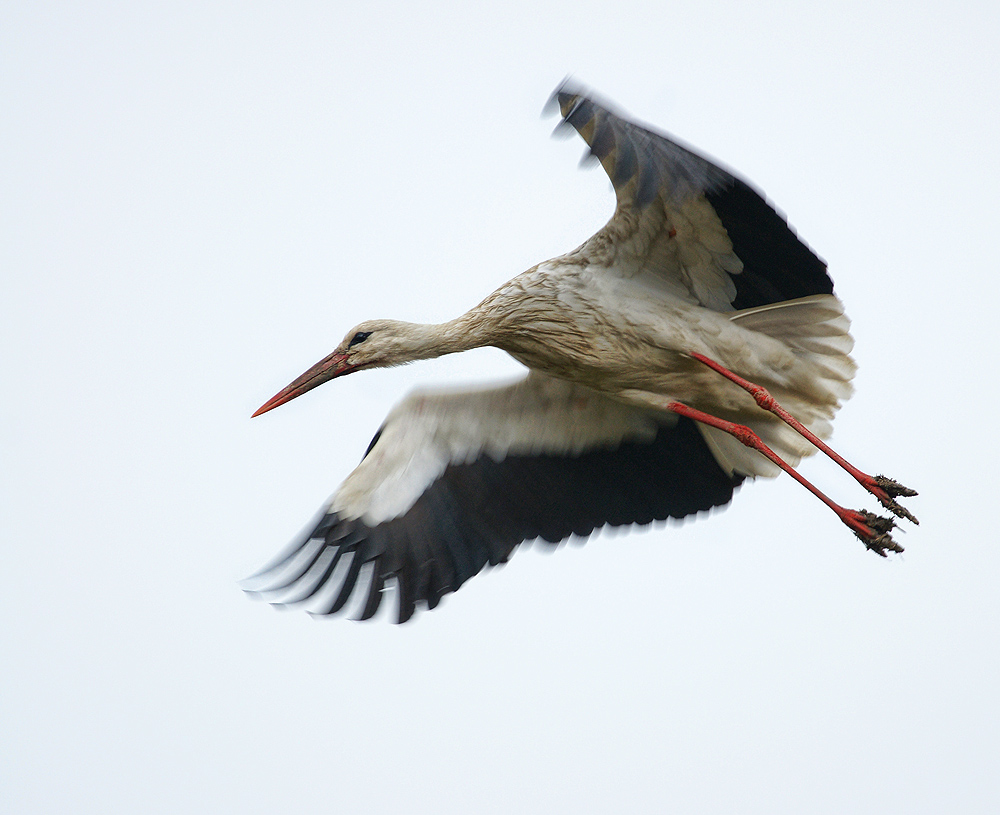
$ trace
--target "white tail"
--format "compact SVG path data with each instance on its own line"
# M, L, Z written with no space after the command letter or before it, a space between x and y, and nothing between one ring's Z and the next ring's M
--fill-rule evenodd
M820 438L827 439L832 433L831 421L840 405L853 393L852 381L857 366L849 354L854 344L849 332L850 324L840 300L832 295L816 295L780 303L736 312L730 318L742 327L763 333L786 344L801 361L804 376L797 377L793 387L768 387L772 395L787 410ZM747 448L731 436L719 430L703 425L698 426L720 464L731 473L774 478L781 470L760 454ZM787 425L770 414L761 411L750 416L737 419L756 432L767 445L793 467L803 458L815 452L815 448Z

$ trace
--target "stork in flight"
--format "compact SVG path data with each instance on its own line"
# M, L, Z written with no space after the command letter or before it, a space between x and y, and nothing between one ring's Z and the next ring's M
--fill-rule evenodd
M503 285L462 316L437 326L374 319L352 329L334 351L264 404L256 417L337 376L487 346L501 348L530 370L519 382L489 389L413 392L391 411L360 462L300 539L244 585L277 605L305 605L313 614L334 614L352 602L364 620L377 613L384 591L396 586L399 623L409 619L420 602L431 608L487 565L503 564L522 541L537 538L553 543L600 528L679 518L727 504L744 478L787 472L828 505L868 548L879 554L903 551L889 536L894 520L835 504L792 468L819 448L844 467L895 516L917 521L895 498L916 494L889 478L865 475L824 445L834 413L850 394L855 367L848 321L824 264L757 190L733 174L667 137L621 117L581 88L565 83L552 96L563 117L559 127L576 129L607 172L618 198L614 216L598 233L570 253L539 264Z

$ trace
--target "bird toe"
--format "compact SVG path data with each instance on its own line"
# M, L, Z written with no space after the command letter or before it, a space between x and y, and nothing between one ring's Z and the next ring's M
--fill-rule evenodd
M877 486L883 489L892 497L910 497L918 495L917 491L911 489L890 478L883 475L879 475L874 479Z
M897 517L905 519L919 526L919 520L908 510L897 502L894 498L901 497L911 497L917 495L917 492L886 476L880 475L871 480L878 491L874 492L884 506Z

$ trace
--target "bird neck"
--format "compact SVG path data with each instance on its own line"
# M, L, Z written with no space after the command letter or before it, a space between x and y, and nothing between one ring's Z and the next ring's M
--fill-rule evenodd
M409 352L407 356L414 360L429 359L453 353L469 350L489 344L487 334L471 312L455 319L441 324L407 324Z

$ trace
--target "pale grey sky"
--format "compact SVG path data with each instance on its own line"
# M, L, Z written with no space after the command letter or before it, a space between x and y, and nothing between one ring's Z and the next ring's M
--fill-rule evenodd
M207 3L177 4L7 2L0 10L0 213L2 420L3 625L0 629L0 808L12 812L842 813L986 813L1000 810L999 542L993 509L996 316L1000 10L995 4L833 3L534 3L476 4ZM609 217L614 199L602 172L576 170L583 143L548 139L554 121L538 118L547 95L569 72L630 113L710 153L762 188L825 260L855 326L858 391L837 419L834 442L860 464L920 489L910 505L923 523L901 538L907 553L884 561L865 551L829 512L786 478L746 484L726 511L683 525L605 536L546 555L528 548L405 626L314 621L247 601L235 584L289 541L355 464L390 406L415 384L493 380L518 370L501 352L485 351L339 380L253 422L248 415L366 317L447 320L526 267L578 245ZM849 506L871 506L860 489L824 462L811 459L802 469Z

